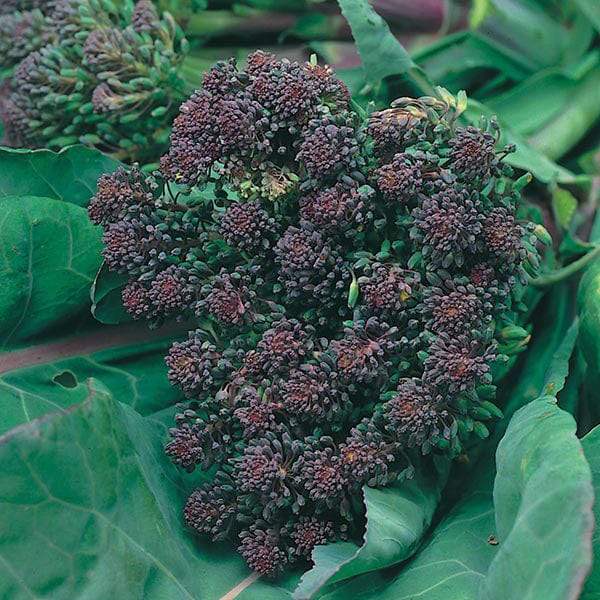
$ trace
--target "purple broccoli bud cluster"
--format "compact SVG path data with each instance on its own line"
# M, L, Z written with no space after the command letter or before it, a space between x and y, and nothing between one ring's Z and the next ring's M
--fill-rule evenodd
M0 65L16 64L9 92L2 101L2 117L5 129L5 143L12 146L59 148L71 143L83 142L128 161L153 159L167 148L169 125L177 111L177 104L184 99L185 82L179 71L187 44L173 18L167 13L160 16L151 0L125 1L116 5L110 0L55 0L23 13L0 14Z
M17 64L29 54L37 50L41 47L52 42L55 36L47 16L51 2L45 1L25 3L25 2L12 6L3 4L0 8L0 67L9 68Z
M494 364L506 358L500 331L519 320L526 274L537 271L536 236L516 217L517 192L503 158L510 148L497 149L497 127L493 121L479 129L456 127L460 103L440 89L440 98L399 99L391 108L369 114L351 106L345 85L326 67L288 62L256 51L242 70L234 61L218 63L205 77L204 86L181 106L160 170L151 176L135 168L103 176L89 209L91 219L105 228L105 265L128 278L122 300L134 317L159 322L167 318L192 318L196 327L187 340L175 343L166 358L169 379L185 396L165 452L185 470L209 469L210 482L196 488L183 510L188 526L217 540L233 539L253 570L272 575L294 563L308 561L315 545L360 535L364 516L360 491L363 486L381 486L412 475L416 463L427 465L434 455L460 456L487 431L484 421L500 414L494 403Z

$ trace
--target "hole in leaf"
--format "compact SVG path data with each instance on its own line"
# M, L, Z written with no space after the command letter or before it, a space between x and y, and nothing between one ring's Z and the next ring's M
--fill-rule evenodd
M53 378L53 381L58 384L65 388L73 389L73 388L77 387L78 383L76 376L72 372L68 371L64 371Z

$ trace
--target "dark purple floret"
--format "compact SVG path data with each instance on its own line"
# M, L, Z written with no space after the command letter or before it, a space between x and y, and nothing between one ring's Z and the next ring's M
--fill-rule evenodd
M215 386L226 380L232 369L231 363L217 349L214 345L202 339L198 330L190 332L188 340L174 343L165 359L168 369L168 377L172 385L177 385L187 397L194 397L210 390Z
M224 154L234 150L238 153L243 154L250 151L256 147L264 148L265 141L264 136L265 132L268 127L268 120L264 115L262 105L248 97L237 97L222 100L215 105L213 109L215 116L215 130L218 134L218 141Z
M349 408L345 404L349 404L348 397L335 386L336 374L311 364L306 364L298 368L292 369L287 377L277 382L270 391L274 397L289 416L291 422L302 421L310 421L324 425L323 420L339 418L339 413Z
M267 249L272 245L272 241L277 229L276 222L263 207L259 200L235 202L230 204L220 221L220 226L224 240L231 246L241 251L252 254Z
M449 187L430 197L425 198L420 206L414 210L414 226L411 232L411 237L422 244L423 248L422 252L424 257L434 265L446 268L453 264L461 267L464 263L466 255L475 253L482 248L482 235L485 218L479 202L477 192L469 192L465 189Z
M330 300L339 295L345 286L343 281L349 279L349 273L336 247L330 244L327 238L313 228L307 223L302 223L300 228L291 226L287 229L277 243L274 249L276 262L279 266L278 280L285 286L288 297L292 300L308 296Z
M308 496L312 501L329 505L335 504L348 490L350 483L344 470L342 461L339 455L335 454L332 448L323 449L305 453L303 460L299 464L297 475L298 479L302 484Z
M370 115L368 125L368 133L373 138L375 155L383 161L389 161L396 154L404 151L407 146L417 140L422 130L422 125L425 115L414 111L410 111L403 107L397 107L375 112Z
M333 522L329 521L325 521L321 520L316 517L301 516L298 521L293 526L289 535L290 539L290 552L292 556L310 558L313 550L316 546L333 542L336 538Z
M422 310L426 328L436 334L445 333L455 336L468 333L472 329L480 330L484 326L488 327L492 308L488 298L470 284L464 285L458 282L446 282L446 289L432 287L425 289Z
M380 323L376 318L372 318L365 324L357 324L353 327L346 328L344 338L332 341L331 346L341 381L361 383L368 383L374 380L383 380L387 377L390 353L399 352L400 348L393 338L396 329L391 329L384 323Z
M233 413L235 418L239 420L244 429L243 436L249 438L256 437L263 434L267 431L272 431L277 429L275 419L274 408L271 402L257 391L256 388L249 386L244 386L236 395L234 399L235 408Z
M332 112L348 109L350 102L350 94L346 84L335 76L331 67L316 64L306 63L303 67L304 73L311 86L316 92L320 99L321 103L327 105Z
M367 186L358 189L337 184L335 186L307 194L300 198L299 207L299 214L302 219L313 224L317 230L326 232L334 236L342 233L352 226L360 226L372 219L373 197L373 190Z
M280 470L282 469L283 457L280 453L273 453L269 444L263 442L246 448L243 455L234 460L232 476L239 489L243 493L250 493L269 494L276 488L280 478Z
M248 314L251 310L251 302L256 294L249 288L250 282L240 275L223 272L213 278L212 282L204 288L205 298L200 302L196 312L200 314L205 309L212 317L224 326L232 326L237 327L242 325L246 322Z
M270 103L277 120L304 123L310 118L317 103L319 90L312 83L300 66L282 63L279 71L273 79L274 97Z
M177 183L189 185L194 185L198 182L204 181L215 160L222 156L222 148L216 136L216 129L214 121L214 103L208 93L201 91L197 91L180 108L180 113L174 121L171 134L169 151L161 160L161 171L166 178Z
M127 311L132 314L135 319L139 319L148 315L151 309L151 303L148 294L148 288L139 282L134 281L127 284L122 291L122 302Z
M303 450L302 443L296 440L292 440L289 435L285 433L280 436L272 432L267 432L264 437L251 439L244 449L243 454L229 459L232 469L232 478L240 492L247 494L255 494L268 500L267 506L271 504L279 504L281 498L290 497L295 484L294 480L295 466Z
M389 466L396 460L389 445L379 434L369 431L364 432L357 429L353 429L344 443L340 444L339 449L340 460L347 477L354 487L361 487L366 484L371 485L385 485L388 481Z
M385 199L391 202L407 203L419 193L423 185L423 176L422 171L424 167L423 161L415 158L411 155L405 152L394 155L391 163L385 164L377 170L377 184Z
M274 575L282 570L288 561L286 552L278 545L279 541L273 530L269 529L264 530L256 527L251 527L249 531L242 531L239 536L241 542L238 550L245 559L249 567L259 573L267 575Z
M114 223L109 223L102 237L103 248L102 255L109 269L121 273L131 270L143 262L144 242L143 236L145 232L137 220L124 221Z
M318 180L334 176L343 172L349 172L358 167L358 153L359 149L356 131L350 118L327 116L310 121L308 130L305 134L302 142L296 160L304 166L310 178Z
M202 488L196 488L189 497L184 508L184 518L187 525L201 533L206 534L218 539L223 539L231 527L236 513L237 505L234 497L224 491L222 487L206 485Z
M177 315L182 315L190 312L195 298L195 292L193 286L190 284L188 271L184 268L175 265L171 265L164 270L158 273L151 282L148 292L148 296L153 305L155 314L161 317Z
M520 265L525 258L526 252L524 244L524 237L525 233L523 227L517 223L513 215L505 207L496 207L485 220L483 233L487 247L492 255L497 258L499 268L506 270L514 269Z
M109 223L114 223L122 219L130 207L142 207L154 205L156 191L158 187L155 180L152 176L142 173L136 163L130 170L120 167L115 171L101 176L97 184L97 193L91 198L88 210L89 217L96 225L105 225Z
M447 433L447 425L453 421L443 402L443 396L437 394L433 395L429 388L416 379L411 379L403 382L392 399L385 403L382 410L388 431L399 438L404 438L409 447L419 446Z
M216 98L228 96L237 92L241 89L238 77L237 61L232 58L226 61L219 61L212 66L208 72L204 73L202 85L202 89L210 94L210 96Z
M311 343L305 329L299 321L295 320L281 319L273 324L271 328L266 331L257 345L257 354L261 372L268 375L297 366L304 360L311 348Z
M377 264L373 266L371 274L367 277L361 277L359 281L360 289L364 302L374 313L378 314L383 311L390 311L399 313L406 308L408 302L413 296L415 287L418 283L413 275L405 272L399 265L389 265Z
M496 360L495 344L486 342L480 339L462 335L454 338L446 334L440 334L432 344L429 352L430 356L425 361L425 370L423 376L424 383L451 394L473 392L477 386L491 383L490 365Z
M487 180L492 176L497 174L499 162L494 150L498 137L490 132L471 126L464 128L456 128L455 137L448 142L451 149L449 155L452 171L464 181L471 181L476 178Z
M249 54L246 60L246 72L251 75L255 76L272 69L275 65L279 64L279 62L274 54L260 50L254 52Z
M195 467L205 459L204 445L207 432L204 426L197 424L184 423L179 427L170 429L169 433L173 440L167 444L165 450L166 454L171 457L174 463L180 465L188 471L192 471Z

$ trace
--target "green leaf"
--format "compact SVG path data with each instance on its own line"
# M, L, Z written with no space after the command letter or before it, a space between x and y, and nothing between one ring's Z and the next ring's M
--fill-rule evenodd
M497 474L494 486L495 518L499 543L499 551L491 563L479 597L488 600L507 598L561 600L578 598L592 561L591 536L594 524L592 512L593 492L590 469L576 435L576 424L572 416L559 408L554 397L542 397L519 410L513 417L496 453ZM569 518L561 518L567 506Z
M413 59L424 69L432 80L441 85L454 89L460 89L463 80L473 72L474 78L484 69L492 69L515 81L520 81L529 75L535 69L535 65L528 61L524 61L522 56L503 47L484 37L477 32L469 31L461 31L444 37L422 48L415 50L412 54Z
M596 259L588 268L582 277L579 285L577 301L578 305L578 312L581 323L581 331L580 346L590 371L595 374L600 374L600 259Z
M577 82L568 77L560 70L537 72L530 78L523 81L503 93L487 98L486 104L494 113L499 115L514 132L524 136L531 134L543 126L560 112L569 100L572 89L577 87ZM549 100L547 102L540 102L541 97Z
M570 325L556 350L553 355L547 367L543 388L539 395L549 395L556 396L565 386L569 372L569 362L574 350L579 334L579 322L576 318Z
M391 32L386 22L380 17L367 0L337 0L342 12L350 26L364 67L367 83L376 84L387 77L394 75L407 75L416 86L429 95L434 95L432 84L412 59L406 50Z
M66 412L52 414L12 430L0 439L0 460L4 469L0 483L0 557L0 597L15 599L50 596L55 600L122 598L152 600L217 600L231 588L231 581L243 581L249 574L242 558L230 550L207 543L196 543L183 526L180 512L185 496L178 473L164 455L162 444L167 434L164 426L113 400L105 390L92 381L88 400Z
M77 205L49 198L7 196L0 200L3 215L0 221L0 280L4 281L0 289L0 350L26 341L67 323L75 325L78 319L86 318L89 307L89 289L100 261L101 243L101 229L90 222L85 209Z
M600 85L600 70L596 64L580 82L575 86L566 102L562 103L552 119L546 122L534 132L527 137L528 142L535 148L553 160L560 158L576 145L588 132L600 116L600 103L598 103L598 89ZM532 110L542 102L546 104L553 103L558 106L548 95L542 100L531 105Z
M569 375L566 380L564 388L557 396L558 403L561 408L575 416L577 418L582 399L582 388L585 376L586 368L586 364L579 346L576 346L571 361Z
M462 498L440 521L432 534L412 559L400 567L393 573L371 573L347 582L322 596L322 600L412 600L422 598L428 600L471 599L476 598L478 588L496 551L496 547L489 544L488 539L494 532L492 496L493 462L489 460L470 474L467 484L462 488Z
M416 67L416 65L408 53L392 34L387 24L375 11L368 0L339 0L339 4L343 14L350 26L362 60L368 81L375 83L390 75L400 74Z
M103 173L114 171L121 163L95 150L82 146L71 146L57 153L49 150L28 150L0 148L0 198L8 196L40 196L66 201L86 208L90 197L96 193L96 181Z
M586 581L580 600L595 600L600 597L600 527L597 526L600 524L600 426L597 426L582 438L581 442L585 456L589 464L592 474L595 495L595 499L593 508L596 525L592 539L594 558L592 570Z
M144 415L152 414L172 406L181 399L181 394L168 383L164 358L175 336L181 338L186 332L182 329L165 328L148 332L145 322L121 327L97 327L86 333L0 355L0 400L2 407L0 418L0 433L51 411L63 410L86 399L88 391L86 381L90 378L100 379L116 399L131 406ZM173 410L164 416L169 424L173 420Z
M421 539L431 522L447 477L447 465L443 464L439 473L430 465L428 470L418 468L414 479L379 489L375 489L367 487L363 489L367 519L364 543L360 547L352 543L332 544L315 548L312 556L315 566L304 575L294 594L296 600L307 600L314 597L319 590L336 582L369 572L385 568L404 560L414 553Z
M552 202L557 221L564 228L567 230L576 211L578 203L575 197L566 189L556 185L552 195Z
M485 32L491 38L501 40L504 46L514 50L534 63L537 69L559 63L570 42L569 29L555 18L552 11L546 9L535 0L486 0L480 3L477 26L480 30Z
M600 33L600 4L595 0L574 0L574 2L582 13L584 14L596 30Z
M533 323L532 339L521 363L519 371L521 375L512 381L506 380L499 390L500 406L506 418L500 422L500 431L512 414L528 402L548 393L546 390L552 389L554 394L558 394L563 387L568 370L569 360L577 340L578 327L573 321L570 290L567 285L563 284L554 287L544 300L534 316ZM545 326L551 321L552 327Z
M118 274L114 271L109 271L104 262L97 273L90 291L90 295L92 303L91 312L96 320L104 324L118 324L133 320L131 314L127 312L122 303L122 291L128 280L126 276Z

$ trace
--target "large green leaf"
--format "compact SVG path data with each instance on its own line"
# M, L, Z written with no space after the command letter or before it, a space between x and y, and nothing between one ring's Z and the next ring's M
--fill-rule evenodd
M460 89L453 85L457 80L461 80L472 71L477 75L484 69L493 69L499 71L502 75L515 81L520 81L529 75L535 69L535 65L519 54L496 44L478 33L473 31L460 31L440 39L422 48L415 50L412 54L413 59L427 72L430 78L440 85L449 86L455 93Z
M114 170L120 163L94 150L81 146L74 146L57 153L47 150L17 150L0 148L0 205L3 213L0 224L0 350L25 344L35 336L37 343L43 337L55 337L61 334L61 327L68 322L70 332L77 330L78 325L89 322L89 290L101 261L101 228L92 225L87 216L85 207L96 189L96 181L104 172Z
M101 380L116 399L131 406L145 416L173 406L182 396L167 380L164 357L173 339L173 327L150 332L144 323L125 327L97 327L86 333L0 355L0 434L13 427L36 418L48 412L61 410L83 401L88 394L86 379L93 377ZM170 422L173 416L172 410L164 417ZM184 331L179 327L176 336L183 337Z
M554 399L535 400L516 413L500 445L499 454L503 452L495 485L493 459L488 453L470 475L460 499L437 526L433 534L415 557L396 573L376 573L347 583L323 596L321 600L343 600L350 597L357 600L445 600L553 598L577 598L591 559L590 547L592 490L589 471L574 433L574 420L557 406ZM569 519L559 519L565 506L569 506ZM554 475L560 468L561 478ZM492 496L494 484L495 504Z
M578 598L592 562L591 536L594 524L592 511L593 491L590 469L576 435L576 424L572 416L559 408L554 397L547 396L533 402L516 412L497 451L497 474L494 486L495 521L500 544L498 553L491 563L479 597L488 600L513 597L525 600L530 599L565 600ZM567 506L569 518L561 518Z
M556 19L552 11L547 10L536 0L485 0L478 3L484 9L478 11L476 19L471 24L476 26L487 35L493 39L500 40L504 46L513 50L534 63L538 69L559 63L568 47L571 41L569 29Z
M98 151L82 146L71 146L57 153L49 150L20 150L0 148L0 198L7 196L39 196L62 200L86 207L90 198L96 192L96 181L103 173L113 171L121 164L114 159L102 154Z
M597 391L600 384L600 259L595 259L586 271L581 279L578 291L578 311L581 323L580 347L587 366L583 382L582 398L588 413L588 423L582 423L584 431L600 421L600 407L597 401Z
M527 140L529 144L553 160L561 158L587 135L590 129L600 117L600 106L598 102L598 89L600 85L600 71L597 61L584 77L571 89L567 99L562 102L556 100L549 94L544 95L536 102L534 98L530 105L532 111L542 103L547 105L552 104L557 109L553 117L532 133L528 134Z
M68 322L72 326L89 312L89 289L100 261L101 241L101 229L90 222L85 209L77 205L50 198L8 196L1 199L2 215L0 222L0 307L0 349L22 343L34 336L45 334Z
M321 600L344 600L348 598L355 600L473 600L476 596L478 588L496 551L496 547L489 544L488 539L494 532L492 495L493 463L488 460L470 475L468 484L464 486L461 499L441 520L432 534L413 559L393 572L369 574L348 582L323 596Z
M242 581L249 575L243 559L228 549L208 544L196 544L183 526L180 513L184 498L178 474L165 457L161 444L166 432L164 426L113 400L109 394L92 381L88 400L65 412L52 414L12 430L0 439L0 461L4 469L0 484L0 597L15 600L36 597L71 600L103 600L109 598L149 600L217 600L230 589L232 581Z
M433 86L426 75L416 64L402 45L391 32L386 22L380 17L367 0L338 0L342 13L350 25L364 68L367 82L377 84L386 77L398 75L406 75L417 88L428 94L433 91Z
M418 469L414 479L381 489L364 488L367 521L364 542L360 547L350 542L317 547L313 553L314 567L304 575L294 594L296 600L311 599L321 589L336 582L365 573L385 568L403 561L415 551L423 535L431 523L447 474L447 465L443 464L440 471L433 469L427 472Z
M581 321L581 347L590 370L596 374L600 374L600 260L596 259L588 268L581 279L578 291L578 308Z
M600 33L600 4L595 0L574 0L574 2L580 10L587 18L597 31Z
M537 72L533 76L505 92L487 100L486 104L506 122L514 132L526 136L535 133L563 111L576 99L579 92L580 84L579 80L566 74L563 69L556 68Z
M581 600L595 600L600 597L600 527L598 526L600 523L600 426L597 426L584 437L581 441L585 456L590 466L592 474L595 495L594 508L593 507L596 526L592 539L594 559L592 570L585 584L583 592L581 596Z

